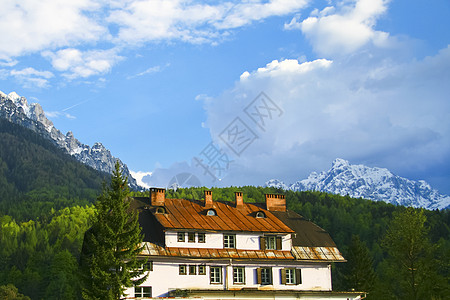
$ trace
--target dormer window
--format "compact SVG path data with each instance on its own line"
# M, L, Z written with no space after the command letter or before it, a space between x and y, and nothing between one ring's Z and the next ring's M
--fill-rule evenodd
M165 208L163 207L157 207L155 213L158 214L165 214L166 212Z
M260 211L259 210L256 214L256 218L265 218L266 216L264 212Z
M208 215L206 216L216 216L217 214L215 210L213 209L208 209L206 214Z

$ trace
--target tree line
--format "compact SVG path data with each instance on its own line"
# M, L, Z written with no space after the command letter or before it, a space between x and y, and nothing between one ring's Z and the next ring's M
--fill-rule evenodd
M286 195L288 208L311 220L329 232L348 262L333 264L333 290L356 290L368 292L368 299L448 299L449 290L450 234L449 224L450 214L448 210L433 211L395 206L381 202L376 202L318 192L299 192L285 191L269 188L247 186L243 187L213 188L213 199L224 201L234 201L234 191L242 191L245 202L263 202L265 193L282 193ZM0 215L0 295L4 292L34 299L81 299L83 282L79 265L84 233L93 226L92 222L101 201L110 198L105 192L100 194L96 207L89 205L67 207L59 210L52 209L42 218L31 220L17 221L14 217L4 214ZM168 198L202 199L205 188L191 188L166 191ZM145 193L131 192L135 196L145 196Z

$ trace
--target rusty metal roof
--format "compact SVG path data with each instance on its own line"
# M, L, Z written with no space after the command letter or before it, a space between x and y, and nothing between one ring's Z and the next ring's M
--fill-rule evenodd
M337 247L307 247L293 246L291 252L295 259L299 260L330 261L342 262L346 261L342 255L339 251Z
M314 261L327 261L339 262L346 261L336 247L303 247L293 246L292 251L270 250L249 250L227 249L194 248L163 247L153 243L146 242L142 255L186 258L211 259L221 259L225 258L240 259L277 260L291 260Z
M212 207L205 208L203 201L190 200L186 199L165 199L164 206L167 212L163 214L153 213L158 222L166 229L217 231L263 232L280 233L292 233L295 232L270 212L256 205L247 203L238 209L231 203L215 201ZM264 218L256 218L256 212L263 211L266 217ZM216 216L207 216L206 211L212 209L216 212Z

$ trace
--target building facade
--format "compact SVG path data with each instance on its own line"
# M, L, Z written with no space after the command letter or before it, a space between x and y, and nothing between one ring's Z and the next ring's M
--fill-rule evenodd
M286 209L286 201L284 195L265 194L265 203L244 203L242 193L236 191L234 203L214 201L211 191L205 191L205 200L165 199L165 189L151 189L150 198L134 198L131 207L139 212L139 219L144 235L145 249L141 255L148 259L149 274L146 280L141 286L128 289L127 294L130 299L141 298L180 296L204 299L361 299L360 293L340 293L332 291L331 263L345 261L329 234L318 226L299 215Z

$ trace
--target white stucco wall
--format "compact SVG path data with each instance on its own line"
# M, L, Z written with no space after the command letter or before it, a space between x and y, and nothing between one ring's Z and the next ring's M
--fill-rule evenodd
M200 248L223 249L223 233L213 233L205 232L205 243L199 243L197 233L195 238L195 242L188 242L187 233L186 231L185 242L178 242L177 235L177 231L167 231L165 234L165 239L166 247L196 248ZM236 235L236 249L249 250L260 250L260 245L259 239L264 233L236 233L231 233ZM282 250L289 251L291 250L291 234L287 234L282 236Z
M149 275L146 281L142 286L152 286L152 297L161 297L168 296L168 291L175 289L214 289L223 290L240 289L244 287L272 290L310 290L331 291L331 270L326 263L284 264L262 263L258 264L254 262L238 262L230 261L205 262L198 260L177 260L172 262L160 260L158 261L153 260L153 271L149 272ZM301 268L302 272L302 284L296 285L285 285L281 284L281 269L286 267ZM259 267L272 267L273 284L261 286L257 283L256 270ZM222 266L222 284L210 284L210 266ZM233 266L241 266L245 267L245 284L233 284ZM206 275L189 275L189 265L199 265L206 262ZM179 264L187 265L187 275L179 275ZM134 288L127 290L130 297L134 297Z

